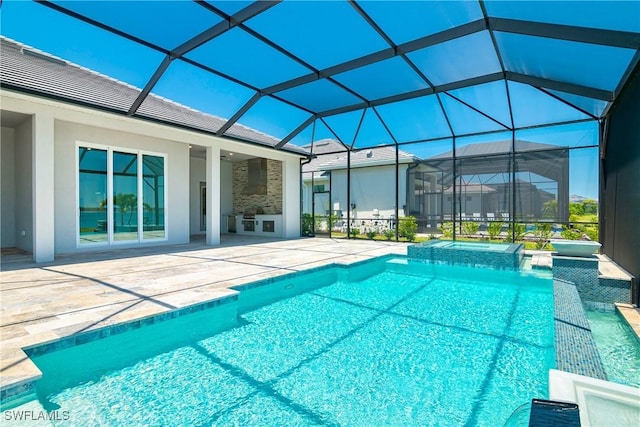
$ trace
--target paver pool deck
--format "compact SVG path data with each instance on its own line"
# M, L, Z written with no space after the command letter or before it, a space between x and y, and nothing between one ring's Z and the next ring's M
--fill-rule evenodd
M27 254L3 255L0 276L0 390L31 381L42 375L21 348L50 342L78 333L134 320L238 293L229 287L333 263L347 264L389 254L406 254L406 244L393 242L312 238L281 240L222 235L221 246L207 246L198 238L190 244L93 252L58 256L54 262L35 264Z

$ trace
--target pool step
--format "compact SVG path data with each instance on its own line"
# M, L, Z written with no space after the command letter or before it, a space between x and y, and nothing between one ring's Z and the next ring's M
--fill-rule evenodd
M531 269L537 269L552 270L552 258L550 253L533 253L531 260Z

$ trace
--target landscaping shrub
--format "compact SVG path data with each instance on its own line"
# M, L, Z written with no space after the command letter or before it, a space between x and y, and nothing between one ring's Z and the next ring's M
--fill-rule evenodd
M536 227L533 233L535 244L537 250L543 250L547 246L549 242L549 238L551 237L552 233L552 227L550 223L536 223L535 226Z
M463 235L467 236L471 236L477 234L479 229L479 223L471 221L466 221L468 222L463 222L461 225L461 230Z
M453 236L453 222L445 222L442 224L442 228L443 236L446 238L452 238Z
M571 240L579 240L582 236L583 233L578 229L573 228L569 228L565 226L563 226L563 231L562 229L561 235L564 239Z
M488 223L487 230L489 237L489 239L493 240L497 238L500 234L504 225L504 222L500 221L493 221Z
M398 231L400 236L405 238L410 241L413 242L417 233L417 229L418 225L415 216L407 216L400 219L398 226Z
M305 236L312 236L314 233L314 223L312 215L308 213L304 213L302 216L302 234Z
M526 233L526 228L525 224L519 223L509 224L507 241L511 241L515 242L523 240Z

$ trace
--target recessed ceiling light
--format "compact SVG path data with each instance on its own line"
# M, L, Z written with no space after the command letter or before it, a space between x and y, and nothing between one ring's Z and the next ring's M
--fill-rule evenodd
M229 155L232 156L235 154L231 152L230 153L229 151Z
M190 150L192 147L192 145L189 145Z

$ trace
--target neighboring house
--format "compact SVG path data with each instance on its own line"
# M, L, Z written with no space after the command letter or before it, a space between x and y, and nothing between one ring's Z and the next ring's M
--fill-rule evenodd
M484 220L492 218L511 218L515 211L515 218L522 220L543 218L545 205L552 200L557 200L557 209L553 220L568 221L569 183L569 153L566 147L520 140L515 140L516 155L510 155L512 141L499 141L466 145L456 149L455 186L454 181L453 152L447 152L422 160L409 170L408 191L414 196L409 199L408 212L432 226L444 219L450 219L454 209L454 186L456 218L480 218ZM511 191L515 186L515 197Z
M307 154L297 147L286 145L284 150L276 150L277 139L235 123L222 138L213 135L225 120L150 94L133 116L126 113L141 90L3 37L0 41L1 125L2 196L1 247L16 247L33 253L35 261L49 261L61 253L189 242L192 234L206 233L207 244L219 244L220 234L236 228L236 232L295 238L300 235L300 162ZM248 211L264 214L253 228L242 222L242 214Z
M471 144L459 147L456 153L457 165L455 184L452 152L446 152L423 160L403 150L398 151L398 216L412 215L417 218L421 230L435 229L444 220L453 220L455 186L455 219L482 221L513 218L513 211L519 220L546 218L564 221L568 220L568 177L569 171L568 150L564 147L526 141L516 140L515 199L512 193L514 172L511 154L512 141L500 141ZM323 216L331 214L346 219L348 209L350 219L392 219L395 214L395 189L396 183L395 150L393 146L367 148L352 152L349 160L344 146L334 139L320 140L304 148L316 156L303 166L303 212ZM555 199L558 203L554 218L545 217L545 205ZM351 175L347 176L347 164L351 166ZM357 221L352 226L366 225ZM350 199L346 196L350 187Z
M347 153L344 146L336 140L326 139L302 148L312 152L316 157L302 166L303 176L303 212L319 215L333 214L346 219L348 209L351 219L388 219L394 217L396 210L396 152L393 146L367 148L351 152L350 160L347 159ZM398 153L398 183L399 187L398 216L404 216L403 207L406 203L406 172L409 165L417 161L417 157L401 150ZM350 178L346 175L348 162L351 168ZM350 181L350 200L346 197ZM315 210L312 205L315 197Z

